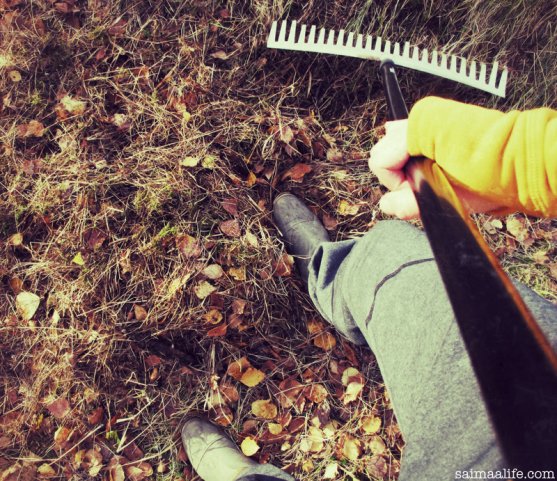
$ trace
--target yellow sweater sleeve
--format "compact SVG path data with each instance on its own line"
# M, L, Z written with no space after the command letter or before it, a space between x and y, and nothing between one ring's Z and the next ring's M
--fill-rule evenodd
M450 177L453 182L496 202L510 210L518 210L532 215L552 217L557 217L557 111L545 108L521 112L513 111L506 113L435 97L426 97L415 104L410 113L407 140L409 153L414 156L423 155L436 161Z

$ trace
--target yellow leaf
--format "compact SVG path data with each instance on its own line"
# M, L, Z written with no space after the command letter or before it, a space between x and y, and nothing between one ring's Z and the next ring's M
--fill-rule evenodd
M341 215L346 216L350 216L355 215L358 213L360 206L351 204L344 200L341 200L337 209L337 212Z
M361 454L361 445L360 441L349 435L347 435L344 441L342 448L342 452L345 457L350 460L354 461L358 459Z
M283 432L283 427L281 424L275 423L269 423L268 425L268 429L271 434L274 435L278 435Z
M247 178L246 183L248 187L251 187L256 184L257 179L256 174L250 171Z
M197 297L202 300L204 299L217 290L218 289L207 281L202 281L201 283L196 286L195 285L194 291Z
M209 278L209 279L214 280L218 279L224 275L224 272L221 266L217 264L213 264L209 265L203 269L202 274Z
M251 437L246 437L242 442L240 447L242 452L245 456L252 456L259 451L260 448L256 441Z
M249 387L253 387L257 385L265 379L265 374L261 371L253 367L249 367L242 375L240 379L241 383Z
M343 401L345 405L356 400L363 389L364 385L358 382L349 383L343 396Z
M383 440L380 436L376 435L374 436L373 436L369 443L366 443L369 447L373 454L381 454L385 452L386 448L386 446Z
M227 374L236 380L239 381L244 373L248 370L247 369L252 367L248 359L245 356L241 358L230 363L227 369Z
M10 236L10 238L8 240L8 244L11 245L15 247L21 246L23 242L23 236L21 233L17 233Z
M256 416L265 419L273 419L277 416L278 412L277 405L273 404L271 400L257 400L252 403L251 408L252 413Z
M381 418L376 416L372 415L370 416L364 416L361 421L361 429L367 434L375 434L380 430L381 426Z
M21 73L20 72L16 70L13 70L9 72L9 74L10 80L15 83L20 82L22 79Z
M56 476L56 472L52 467L52 466L46 463L44 463L39 466L37 470L38 474L42 477L52 477Z
M82 252L79 252L73 257L72 262L77 265L82 266L86 263L85 262L81 253Z
M31 320L38 308L40 303L40 298L35 294L29 292L23 291L18 294L16 298L16 308L18 313L23 320Z
M309 451L314 453L318 453L323 449L324 445L324 441L323 432L318 428L314 426L310 426L308 430L308 439L310 440L311 444Z
M196 157L191 156L187 156L180 161L180 165L184 167L195 167L199 165L200 161L200 159Z
M245 266L240 266L242 267L234 268L234 267L229 269L228 274L236 280L239 281L245 281L246 279L246 270Z
M329 332L322 332L315 337L313 342L315 346L326 351L332 350L336 345L336 338Z
M332 463L325 468L325 473L324 471L323 479L333 479L337 477L338 473L338 464L336 463Z
M216 157L212 155L206 155L203 159L201 163L202 167L212 170L216 168Z
M74 99L70 96L66 94L60 101L65 110L71 114L76 115L80 115L84 113L86 108L86 102Z

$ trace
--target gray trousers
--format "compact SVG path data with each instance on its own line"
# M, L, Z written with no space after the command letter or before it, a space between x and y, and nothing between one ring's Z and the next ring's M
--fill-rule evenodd
M400 481L437 481L454 480L457 470L494 470L506 467L488 418L473 371L428 242L423 232L403 221L385 221L379 223L364 236L356 240L322 244L312 258L308 292L320 314L352 341L359 344L368 344L374 353L390 395L394 410L406 443L401 464ZM553 346L557 348L557 308L524 286L517 284L518 289Z

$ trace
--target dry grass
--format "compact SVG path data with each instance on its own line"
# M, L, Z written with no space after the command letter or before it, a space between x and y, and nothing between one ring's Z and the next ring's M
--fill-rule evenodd
M20 459L38 458L50 461L59 476L85 478L88 467L75 462L75 449L99 448L103 458L101 476L107 476L106 462L118 453L151 463L161 479L177 479L182 471L176 435L182 415L193 409L207 410L214 395L214 384L233 360L245 355L267 374L266 381L252 390L241 386L231 431L240 440L253 400L274 396L282 379L293 376L308 383L329 379L331 415L339 424L322 452L313 455L299 451L305 430L282 445L265 445L260 457L318 480L345 434L359 436L358 415L371 412L382 417L389 478L396 478L401 443L371 353L357 348L355 354L368 383L361 403L345 407L335 392L331 361L346 362L347 350L340 345L328 354L313 346L305 325L316 315L296 279L271 274L283 251L269 216L272 196L283 188L301 192L319 213L334 217L339 224L332 233L337 240L362 234L381 217L375 206L381 192L362 158L379 135L385 109L375 64L337 58L267 51L264 44L271 20L285 16L337 28L345 26L398 41L405 40L482 60L499 60L511 68L509 95L505 101L417 73L403 73L402 83L409 102L431 93L506 109L556 105L557 66L552 57L557 47L557 10L552 0L438 2L433 0L305 2L266 0L220 4L210 1L109 1L67 2L0 0L0 76L0 153L1 276L0 337L1 469ZM555 272L555 222L521 219L525 234L521 243L503 227L487 234L508 270L551 300L557 300ZM226 337L208 337L205 315L211 306L220 309L229 323L235 298L248 301L241 328L229 328ZM15 295L22 290L38 294L42 303L30 322L16 316ZM194 290L204 281L203 268L217 262L227 273L213 282L219 294L201 300ZM339 479L376 477L366 458L341 462ZM280 181L283 172L299 161L313 166L302 185ZM222 205L236 198L240 236L225 235L218 226L233 217ZM84 112L70 115L59 104L66 94L86 103ZM47 407L56 399L68 399L71 412L58 420ZM336 162L319 155L308 139L329 149L332 137L340 156ZM18 128L34 120L43 122L44 135L23 137ZM360 207L357 214L342 216L336 211L342 199ZM280 139L280 129L289 126L297 136L289 148ZM53 440L61 426L74 431L64 443ZM87 416L97 407L103 408L102 422L90 423ZM245 279L230 275L230 268L245 268ZM160 366L149 365L151 353L164 358ZM183 165L187 156L200 162L195 168ZM23 244L14 246L13 234L23 234ZM194 238L194 245L184 249L185 234ZM299 412L311 420L315 406ZM129 453L135 444L143 450L140 457ZM79 252L84 263L73 261Z

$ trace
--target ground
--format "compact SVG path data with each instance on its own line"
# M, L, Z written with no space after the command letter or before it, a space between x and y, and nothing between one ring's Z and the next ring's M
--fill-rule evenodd
M382 218L376 204L383 191L367 168L367 152L381 134L386 108L375 63L266 49L265 40L272 20L287 17L332 28L345 28L487 61L498 60L510 69L509 96L504 100L422 74L401 72L402 87L409 104L432 93L500 109L555 106L557 8L551 0L504 0L499 2L412 0L309 2L274 0L217 3L212 1L0 0L0 153L0 277L0 427L1 481L32 478L189 480L195 477L179 443L180 420L189 411L208 412L256 460L273 463L307 479L396 479L403 442L371 351L351 345L322 321L312 307L273 226L270 209L274 194L289 189L304 196L337 240L360 236ZM478 215L475 220L507 271L552 301L557 301L556 223L517 214L502 219Z

